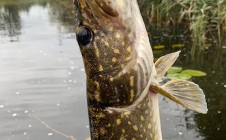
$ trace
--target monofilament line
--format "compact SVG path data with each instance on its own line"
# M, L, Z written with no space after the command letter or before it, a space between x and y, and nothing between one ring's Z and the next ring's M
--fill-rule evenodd
M42 120L38 117L36 115L32 115L32 117L38 121L45 126L45 127L53 132L55 132L55 133L60 135L71 140L77 140L73 137L75 136L70 136L62 132L55 129L50 126L44 121Z

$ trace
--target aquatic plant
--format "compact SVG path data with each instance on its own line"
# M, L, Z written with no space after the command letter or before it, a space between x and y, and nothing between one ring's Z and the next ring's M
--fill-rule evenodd
M170 28L178 26L181 24L188 24L188 28L187 30L190 34L193 41L195 47L199 46L199 49L204 50L206 45L204 44L208 44L208 40L214 40L217 44L221 44L224 34L226 30L226 0L203 0L199 1L195 0L160 0L162 1L156 0L138 0L145 22L149 25L148 30L153 23L161 27L170 27Z
M182 70L182 67L171 67L167 72L167 73L166 77L172 79L176 79L187 80L192 78L193 77L197 77L206 76L207 74L205 72L197 70L185 69L187 70Z

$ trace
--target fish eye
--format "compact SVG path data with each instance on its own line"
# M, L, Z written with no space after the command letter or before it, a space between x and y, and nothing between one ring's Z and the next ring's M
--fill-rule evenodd
M79 30L79 31L76 36L77 40L79 45L84 46L90 43L93 39L93 34L92 30L87 27L81 27Z

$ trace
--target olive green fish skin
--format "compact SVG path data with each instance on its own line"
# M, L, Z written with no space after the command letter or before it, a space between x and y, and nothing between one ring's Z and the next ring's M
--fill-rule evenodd
M83 58L86 72L87 82L87 95L90 126L92 140L121 140L161 140L161 135L159 118L157 94L148 94L140 104L131 110L121 112L107 111L107 107L127 107L137 100L150 79L153 65L153 57L138 58L141 53L138 48L140 47L142 51L143 44L139 42L139 35L136 28L139 28L134 20L132 11L138 12L133 7L131 0L76 0L75 4L77 11L77 16L76 33L78 34L84 26L92 31L93 37L91 42L84 46L80 44L80 48ZM152 55L152 51L147 52L144 48L144 57L146 53ZM136 1L132 0L134 5Z
M121 18L115 18L110 16L102 11L94 1L78 0L78 3L75 5L79 5L80 14L80 18L79 26L76 27L78 33L80 28L85 26L92 30L93 34L93 41L86 46L80 46L81 51L83 58L86 70L88 87L88 100L91 101L112 106L122 106L129 105L139 96L134 94L138 93L135 85L137 80L137 70L136 61L137 55L134 49L135 32L132 30L133 26L126 22ZM95 7L95 12L94 14L91 7ZM132 79L134 82L130 83ZM129 18L127 22L130 22ZM132 89L131 85L134 86ZM142 90L142 86L140 90ZM131 92L133 93L131 96Z
M125 112L123 113L112 113L112 114L106 111L105 108L101 107L97 105L93 105L92 102L89 106L89 111L91 127L91 138L94 140L157 140L161 139L161 135L158 135L159 132L157 116L155 116L155 110L150 110L153 106L152 102L150 102L149 98L147 98L141 102L134 110Z

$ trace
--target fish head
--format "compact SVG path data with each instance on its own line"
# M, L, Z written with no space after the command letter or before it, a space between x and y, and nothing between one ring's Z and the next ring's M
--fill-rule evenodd
M135 39L135 35L133 29L133 23L131 17L131 11L126 9L130 8L131 3L130 0L76 0L74 1L76 8L76 34L78 43L81 51L85 66L86 73L89 78L96 79L109 79L120 73L131 60L135 55L132 47Z
M136 0L75 0L76 18L76 35L83 59L84 62L87 80L87 92L88 102L100 103L103 106L129 106L137 99L145 86L149 76L146 76L151 72L147 72L145 64L151 62L152 59L140 59L143 64L138 67L137 64L138 56L145 56L149 53L143 48L148 40L149 39L140 41L143 37L142 33L146 33L146 30L141 19L140 12ZM138 47L142 51L136 51Z

